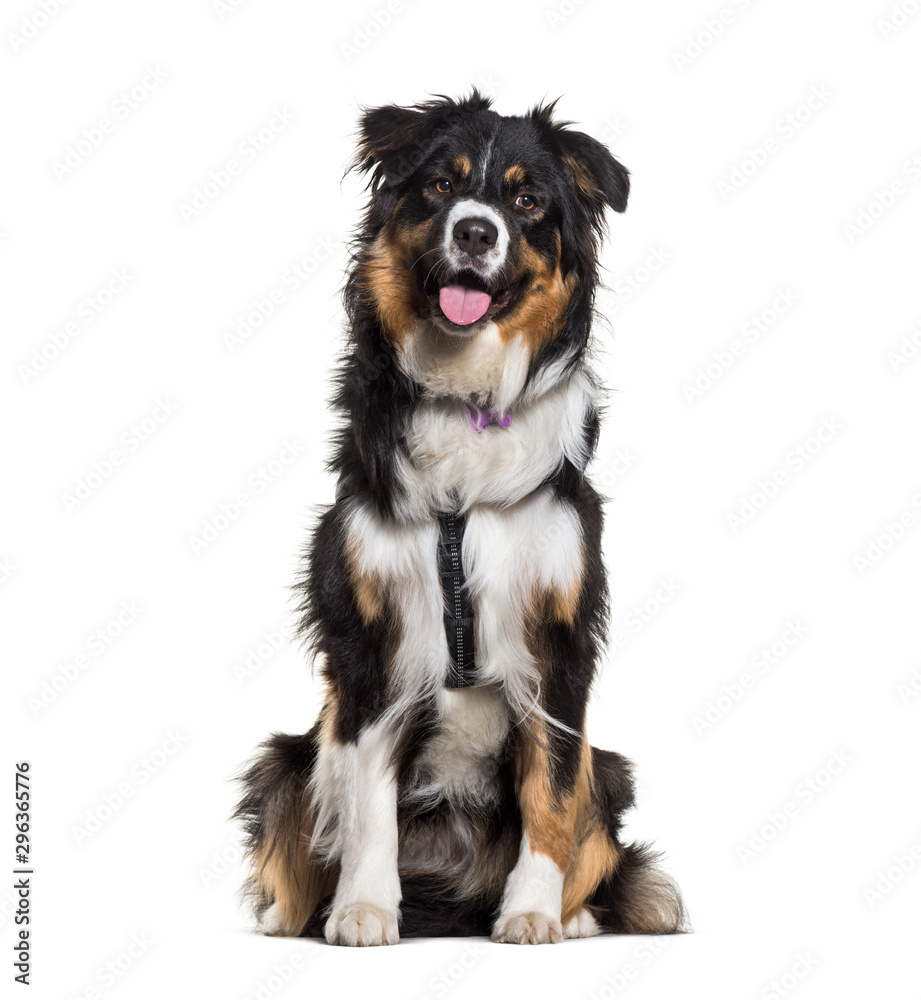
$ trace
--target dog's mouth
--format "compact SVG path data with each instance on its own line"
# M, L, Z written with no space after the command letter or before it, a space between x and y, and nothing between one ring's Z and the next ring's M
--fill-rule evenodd
M425 293L434 311L455 327L468 327L485 318L490 318L509 305L515 290L514 285L499 286L491 283L478 274L468 271L460 271L441 281L432 280L426 284Z

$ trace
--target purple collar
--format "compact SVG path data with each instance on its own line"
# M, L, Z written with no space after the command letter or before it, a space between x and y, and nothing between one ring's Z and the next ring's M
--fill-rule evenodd
M470 425L475 432L480 433L488 424L494 424L501 428L507 428L511 422L511 418L509 414L500 415L497 411L491 410L487 410L473 406L468 406Z

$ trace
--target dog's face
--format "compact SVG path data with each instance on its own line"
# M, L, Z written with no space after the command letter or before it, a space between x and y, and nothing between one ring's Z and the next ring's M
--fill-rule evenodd
M489 322L495 323L503 339L522 334L534 353L560 332L574 296L594 283L596 242L606 205L623 212L628 194L628 173L599 142L552 121L552 107L539 108L522 117L503 117L488 109L488 102L475 94L461 103L445 99L410 108L385 107L368 111L362 120L358 167L374 171L362 284L373 301L385 335L397 344L422 320L430 320L442 331L458 338L468 337Z

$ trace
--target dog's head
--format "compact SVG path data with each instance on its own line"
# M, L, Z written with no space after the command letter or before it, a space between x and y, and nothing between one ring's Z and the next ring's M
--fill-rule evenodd
M363 295L371 302L386 338L397 345L423 319L456 338L467 338L488 323L495 323L502 338L523 337L533 357L574 325L587 325L596 278L596 252L607 206L619 212L627 206L629 173L600 142L553 119L553 104L538 106L525 116L503 117L490 109L490 101L475 92L461 101L442 98L408 108L389 106L367 110L362 117L355 167L370 174L372 197L359 255L358 276Z

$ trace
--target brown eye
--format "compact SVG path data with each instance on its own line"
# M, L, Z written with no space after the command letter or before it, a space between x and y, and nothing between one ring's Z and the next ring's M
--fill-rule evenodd
M433 182L432 186L437 193L446 194L451 192L453 188L451 180L447 178L440 178Z
M529 211L534 209L537 204L536 200L532 195L522 194L516 199L515 204L519 207Z

